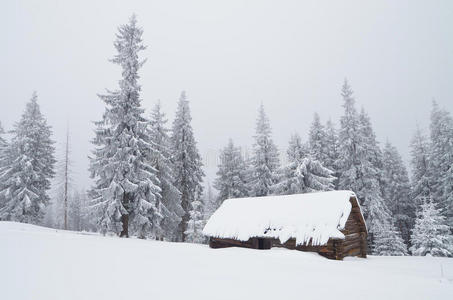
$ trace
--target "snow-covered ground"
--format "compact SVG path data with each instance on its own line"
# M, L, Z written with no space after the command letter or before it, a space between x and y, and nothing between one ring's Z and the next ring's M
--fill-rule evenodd
M9 222L0 222L0 299L10 300L17 299L47 300L56 299L110 299L284 299L424 299L453 299L453 259L425 257L370 257L366 259L348 258L343 261L331 261L314 254L282 249L258 250L234 248L213 250L204 245L158 242L149 240L127 239L53 230L36 226Z

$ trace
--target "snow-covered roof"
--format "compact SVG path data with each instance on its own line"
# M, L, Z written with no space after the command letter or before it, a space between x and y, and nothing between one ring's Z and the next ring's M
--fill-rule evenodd
M356 196L352 191L331 191L313 193L289 195L231 199L225 200L208 221L203 231L206 236L233 239L245 241L252 237L278 238L282 244L291 238L295 238L297 245L308 244L311 238L312 245L325 245L330 238L344 239L344 235L340 230L344 229L347 220L351 211L352 205L349 198Z

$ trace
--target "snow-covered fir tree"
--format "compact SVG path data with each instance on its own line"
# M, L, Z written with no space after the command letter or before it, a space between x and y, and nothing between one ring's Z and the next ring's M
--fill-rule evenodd
M338 134L332 121L328 120L325 127L326 137L326 161L324 166L328 169L334 171L333 175L337 178L334 182L335 188L336 190L338 187L338 179L339 175L337 169L337 162L339 158L338 153L339 144L338 139Z
M107 91L107 95L100 95L101 100L107 105L102 120L96 123L95 137L93 141L95 149L90 160L91 177L95 179L95 185L90 192L93 202L91 207L93 214L97 216L99 228L103 232L113 232L122 236L129 236L130 232L142 238L149 236L155 236L159 229L161 215L157 204L157 200L160 194L159 181L156 174L157 170L153 168L149 162L151 154L155 151L147 129L148 121L143 117L144 111L141 106L139 78L138 71L145 61L138 58L139 52L145 49L142 40L143 30L137 26L135 15L130 18L129 24L120 26L114 45L117 53L111 61L122 68L122 78L119 82L119 89L115 91Z
M375 230L374 239L373 254L384 256L403 256L408 254L407 247L402 238L399 231L396 228L391 222L390 220L385 220L380 226L379 230Z
M79 200L75 200L80 202L81 210L81 231L96 232L98 229L98 222L97 220L92 218L91 207L91 203L92 201L86 189L78 189L74 195L74 199L78 199Z
M67 225L69 230L78 231L82 231L84 227L84 220L83 209L84 205L83 201L83 197L79 191L73 191L69 199L71 199L70 200L68 204L68 214Z
M313 121L309 131L309 147L310 153L312 158L320 162L324 166L326 166L328 160L327 135L325 131L324 125L321 123L319 115L315 112Z
M355 192L361 205L368 229L368 243L370 248L378 252L378 241L375 239L384 239L384 235L388 234L390 239L396 239L393 235L392 231L387 230L389 226L393 226L393 222L391 214L382 196L381 182L382 178L382 155L368 116L363 110L359 115L356 110L352 90L345 79L342 91L344 114L341 118L341 126L339 136L339 158L337 162L339 169L340 176L339 181L339 188L344 189L351 190Z
M297 175L297 170L303 159L308 156L308 151L307 146L303 144L302 140L299 134L295 133L290 138L288 148L286 153L287 157L287 163L277 171L277 182L272 187L272 193L280 195L293 194L303 193L303 184L301 185L299 181L299 177Z
M202 216L202 211L195 212L194 210L201 209L204 207L198 203L192 204L196 201L200 201L203 190L201 183L204 175L202 168L202 164L201 157L198 151L191 124L191 116L189 106L189 101L187 100L185 92L182 92L179 101L175 119L173 123L171 139L172 145L172 159L174 163L174 185L181 193L181 205L184 211L178 230L178 240L192 242L195 236L191 233L190 237L187 233L190 220L192 225L197 225L198 219L192 219L199 217L199 212Z
M258 116L256 124L256 133L254 137L255 141L253 148L253 154L251 161L250 180L248 184L248 189L252 197L253 196L268 196L271 192L271 187L276 183L276 172L279 167L279 157L278 150L271 137L271 129L268 117L265 113L263 104L261 104L258 112Z
M338 149L338 160L336 163L340 175L338 181L339 189L349 189L357 193L361 189L360 180L357 180L360 173L359 169L361 165L359 155L359 151L361 140L359 133L359 121L358 114L355 107L355 100L353 97L353 92L347 81L345 79L341 93L343 100L344 115L340 118L339 142ZM363 198L358 200L363 204Z
M181 194L174 184L173 165L171 158L171 147L169 131L166 126L167 120L161 109L160 100L155 106L151 113L149 126L150 132L150 137L156 151L153 151L151 157L151 165L158 171L157 176L159 180L159 186L161 190L161 197L158 197L158 205L162 215L161 230L157 235L161 238L165 238L172 241L177 239L178 233L178 227L184 212L181 203Z
M195 200L191 202L191 209L189 212L189 218L186 229L184 233L186 241L193 243L203 243L206 239L202 232L205 224L205 219L203 209L204 205L200 197L199 198L200 193L197 193Z
M0 181L2 183L0 194L5 198L3 206L0 210L0 220L6 220L37 224L41 223L44 217L45 209L49 202L49 197L47 193L51 185L50 180L54 174L54 166L55 162L54 153L54 143L51 138L52 132L40 110L37 100L37 94L34 92L19 122L14 125L12 141L6 150L8 161L0 173Z
M361 149L362 158L369 162L370 166L374 168L375 175L373 177L378 179L380 183L382 183L383 175L383 159L381 150L372 126L371 121L368 115L362 107L359 117L359 128L360 140L362 145Z
M391 212L387 206L382 194L383 167L382 160L382 155L368 116L363 110L359 116L359 144L358 152L360 163L358 170L357 179L359 182L359 189L356 191L359 199L362 199L364 214L367 223L369 234L369 242L376 254L378 254L379 244L383 243L383 240L388 239L398 240L394 233L397 230L388 230L389 227L394 227L394 221ZM398 237L401 234L397 233Z
M217 176L214 182L214 187L219 191L218 198L219 206L225 199L234 198L239 198L248 196L246 177L246 166L240 148L234 146L232 139L230 139L227 146L221 151L220 158L220 163L218 167Z
M449 113L445 110L440 108L434 100L431 113L430 134L431 143L430 156L430 163L433 188L434 193L433 198L438 204L438 206L447 218L447 222L453 229L453 143L453 120Z
M387 140L383 152L383 197L393 217L395 224L406 244L410 244L410 230L412 229L415 217L415 203L410 196L410 185L407 171L402 159L396 148Z
M205 222L209 219L211 215L215 212L220 205L219 197L216 197L213 192L212 189L210 182L207 183L207 188L205 192L204 199L204 210L203 208L204 214L204 218Z
M0 122L0 174L5 166L7 165L7 158L6 154L7 154L6 150L8 145L7 141L3 138L3 136L5 133L5 132ZM3 206L4 200L4 198L0 193L0 210ZM0 190L2 190L2 186L3 184L1 181L0 183Z
M290 194L305 193L319 191L324 191L333 190L335 177L332 176L332 171L324 167L320 162L313 158L311 156L306 146L304 146L299 135L297 134L293 134L290 140L287 152L287 157L288 163L278 170L277 183L272 186L272 192L275 194Z
M422 132L418 127L410 143L411 153L411 167L412 171L411 186L411 199L417 207L421 205L425 199L429 199L433 197L433 188L431 170L429 159L429 143L426 137Z
M440 210L436 208L435 204L430 198L424 198L417 212L417 217L411 238L412 246L410 249L413 255L420 256L424 256L428 255L435 256L453 256L453 243L449 228L446 224L445 217L441 214Z
M3 136L5 133L4 129L0 122L0 171L3 165L4 166L6 163L6 151L8 144L6 140L5 140Z

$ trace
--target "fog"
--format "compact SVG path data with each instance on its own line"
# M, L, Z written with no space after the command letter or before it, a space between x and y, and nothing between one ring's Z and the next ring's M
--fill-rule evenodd
M453 1L289 1L42 1L3 1L0 5L1 44L0 51L0 120L5 129L10 129L19 118L34 89L38 92L38 101L53 131L59 150L64 140L67 125L70 131L75 181L79 187L88 187L91 183L87 172L94 126L92 122L100 119L105 107L96 94L116 88L121 69L108 61L114 54L113 42L118 25L126 23L132 13L136 12L139 25L144 28L144 41L148 48L141 54L148 60L141 70L142 102L147 111L160 99L171 124L180 92L186 90L191 106L195 136L206 165L207 179L212 181L216 170L216 151L224 146L230 137L240 146L250 149L259 104L263 103L271 122L273 137L281 151L285 151L289 136L297 130L305 140L314 113L319 112L323 123L330 118L337 124L342 113L340 89L346 76L355 93L358 108L363 106L370 116L378 138L382 143L387 139L394 143L407 162L409 155L409 142L417 124L427 129L432 98L452 113L453 105Z

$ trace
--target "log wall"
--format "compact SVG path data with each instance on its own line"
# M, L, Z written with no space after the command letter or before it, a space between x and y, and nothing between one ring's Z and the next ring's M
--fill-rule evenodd
M344 230L341 231L345 235L345 239L339 242L339 251L341 257L352 256L357 256L361 257L366 258L367 242L366 243L367 234L365 222L361 213L360 208L356 199L351 197L350 201L352 205L351 212L347 220Z

